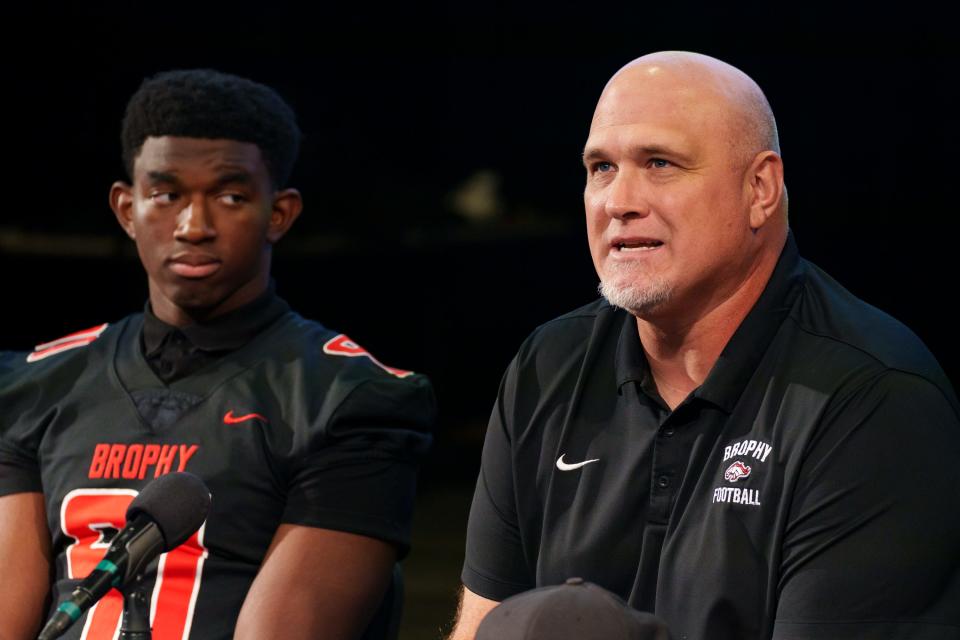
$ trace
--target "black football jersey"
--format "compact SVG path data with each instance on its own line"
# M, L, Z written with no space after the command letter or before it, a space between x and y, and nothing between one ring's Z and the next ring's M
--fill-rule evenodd
M0 368L0 495L26 491L44 492L55 565L51 612L103 556L112 536L124 526L126 509L138 492L153 479L170 472L187 471L201 477L211 491L212 505L206 522L185 544L161 556L151 567L142 586L151 594L154 640L231 638L241 605L279 524L285 523L342 530L396 543L402 555L407 549L418 464L428 447L435 410L432 390L425 376L384 366L348 338L289 311L244 346L187 377L165 386L148 366L140 349L141 314L41 345L20 362ZM75 624L65 638L111 640L119 627L123 599L115 589Z

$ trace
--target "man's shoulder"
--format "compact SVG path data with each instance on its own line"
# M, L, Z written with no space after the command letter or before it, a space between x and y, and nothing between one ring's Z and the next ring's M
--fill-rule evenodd
M304 346L315 344L335 334L333 330L314 320L309 319L292 310L288 310L260 333L259 338L265 338L270 345L267 349L282 348L298 349Z
M127 326L140 320L142 314L133 314L115 322L107 322L84 329L73 331L61 337L37 344L32 351L11 353L6 359L4 368L19 378L52 375L56 372L82 367L90 366L99 362L106 362L105 357Z
M607 333L612 329L618 331L625 311L612 306L603 297L542 324L535 328L524 342L520 350L521 354L546 353L569 354L573 352L583 352L588 346L590 337L600 333Z
M298 412L306 419L293 426L303 429L303 444L309 448L318 442L327 442L327 438L346 436L353 427L399 433L411 430L429 433L435 418L435 399L430 381L424 374L387 365L348 335L290 311L260 337L257 360L266 368L266 384L275 389L277 397L299 407ZM415 439L419 448L429 441ZM309 433L321 439L316 441Z
M53 406L59 406L70 394L107 394L111 385L105 384L112 361L111 356L126 326L139 318L136 314L114 323L106 323L83 330L73 331L62 337L44 342L27 352L8 352L0 361L0 398L7 413L0 422L4 428L23 420L30 421L26 417Z
M890 315L855 296L826 273L814 265L807 263L807 274L800 302L789 315L796 327L811 340L824 344L831 344L844 355L843 359L879 370L894 370L923 377L939 386L950 387L945 375L932 353L918 336L906 325Z
M584 368L589 362L593 368L600 363L611 363L614 357L624 323L630 317L626 311L612 306L602 298L547 322L533 330L519 348L508 370L507 377L508 385L528 388L531 393L538 394L541 387L548 379L555 389L566 388L576 383L585 373Z
M423 377L412 371L385 364L359 343L343 332L328 327L319 322L305 318L296 312L290 311L283 316L263 335L258 348L267 359L288 363L296 367L305 367L324 377L350 379L359 382L383 378L397 380L415 380Z

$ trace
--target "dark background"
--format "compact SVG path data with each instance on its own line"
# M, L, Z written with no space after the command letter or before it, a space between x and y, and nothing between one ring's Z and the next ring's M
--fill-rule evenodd
M296 7L290 3L108 4L11 9L4 43L5 195L0 230L4 332L0 348L20 349L139 310L146 298L145 279L131 247L107 208L107 187L123 176L118 135L125 102L145 75L172 68L207 66L247 76L275 87L296 109L306 138L293 182L305 194L306 212L275 254L277 289L301 313L347 333L386 363L430 374L442 408L435 451L425 471L413 553L407 564L408 610L404 637L431 637L451 613L471 483L476 473L484 425L502 372L521 341L536 325L595 298L597 287L584 236L580 155L596 98L609 76L630 58L660 49L687 49L714 55L743 69L764 88L777 116L790 193L790 220L802 253L858 295L907 323L930 347L957 385L960 363L953 335L956 256L957 47L951 21L920 3L886 14L850 6L806 4L795 9L757 4L722 6L585 3L579 5L484 3ZM485 183L489 210L482 220L465 216L456 196Z

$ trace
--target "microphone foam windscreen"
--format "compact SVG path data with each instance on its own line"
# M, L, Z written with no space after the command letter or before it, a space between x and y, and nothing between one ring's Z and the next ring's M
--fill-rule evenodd
M170 551L186 541L204 522L208 513L211 501L209 490L201 479L194 475L186 472L173 472L165 475L147 484L131 503L127 511L126 516L128 522L138 515L145 514L157 524L163 536L165 544L164 551Z

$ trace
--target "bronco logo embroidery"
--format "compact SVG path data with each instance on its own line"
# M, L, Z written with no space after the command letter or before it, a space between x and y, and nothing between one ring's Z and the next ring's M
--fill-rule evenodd
M725 481L733 482L737 482L739 479L748 477L751 472L751 467L746 465L740 461L736 461L728 467L724 474Z

